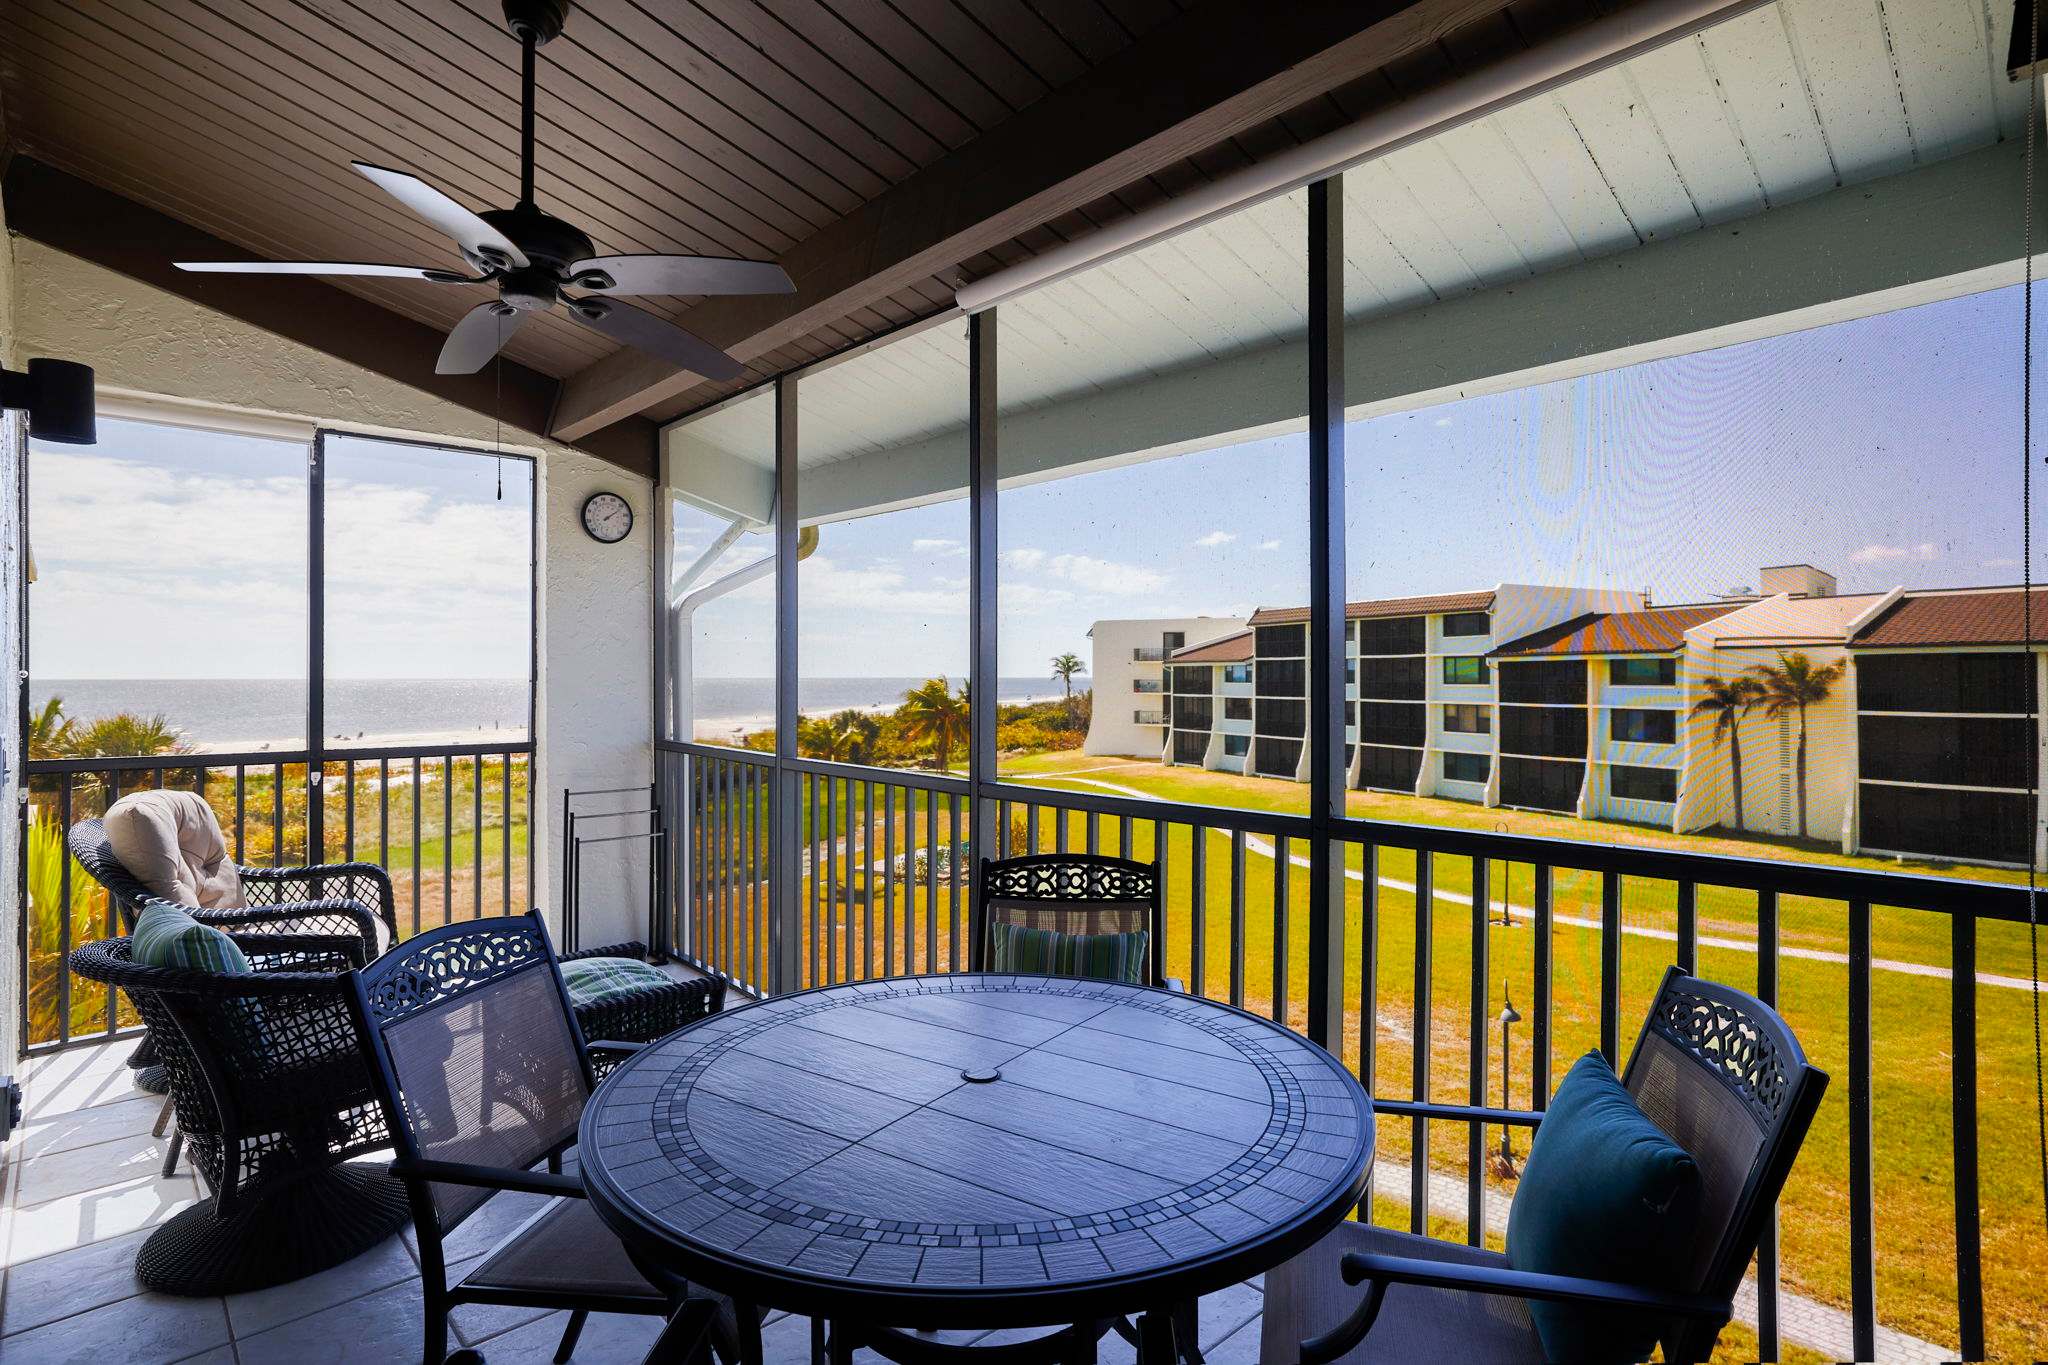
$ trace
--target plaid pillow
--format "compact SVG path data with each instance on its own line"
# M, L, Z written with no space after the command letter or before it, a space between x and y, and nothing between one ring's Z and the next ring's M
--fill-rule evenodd
M143 965L224 974L248 974L252 969L243 951L221 930L198 922L185 909L159 899L146 902L133 930L130 943L130 960Z
M559 965L573 1005L579 1008L589 1005L604 1003L648 988L668 985L673 979L655 966L635 959L614 957L567 959Z
M1147 931L1088 935L1079 935L1003 922L992 924L991 965L992 971L1058 975L1144 985L1150 936Z

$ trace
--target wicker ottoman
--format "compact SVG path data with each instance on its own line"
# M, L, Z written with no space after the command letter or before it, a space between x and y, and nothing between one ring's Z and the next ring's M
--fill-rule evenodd
M723 1008L724 981L709 976L692 979L676 979L598 1001L575 1004L576 1017L586 1042L605 1040L625 1042L650 1042ZM643 943L629 942L588 949L564 955L564 961L605 957L623 958L644 962L648 951ZM601 1079L621 1058L607 1054L593 1054L591 1063Z

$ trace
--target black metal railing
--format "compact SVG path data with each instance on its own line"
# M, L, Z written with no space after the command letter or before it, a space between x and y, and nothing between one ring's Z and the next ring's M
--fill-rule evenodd
M235 861L248 866L291 866L310 862L369 861L385 867L392 877L398 932L404 937L455 919L521 912L534 903L531 847L533 746L523 742L469 746L408 746L328 751L317 766L304 750L33 760L26 765L25 913L20 948L25 1046L32 1053L103 1040L136 1026L128 1005L107 988L73 979L67 958L74 945L120 933L109 897L68 854L63 837L73 822L101 815L120 796L148 787L196 790L211 804Z
M1512 1180L1488 1165L1514 1133L1488 1140L1501 1121L1442 1117L1430 1103L1541 1109L1568 1059L1594 1048L1619 1067L1667 963L1750 989L1785 1012L1818 1063L1838 1076L1785 1198L1800 1213L1789 1263L1774 1222L1757 1257L1755 1331L1763 1358L1778 1358L1783 1293L1839 1306L1851 1324L1842 1352L1873 1358L1881 1293L1897 1301L1903 1321L1947 1320L1939 1346L1974 1360L1985 1352L1984 1215L2019 1236L2028 1228L2025 1175L1986 1206L1978 1096L1980 1034L1979 938L1994 934L2001 961L2022 961L2028 892L2011 883L1348 818L1332 825L1346 875L1342 1026L1334 1043L1377 1097L1409 1107L1381 1124L1377 1192L1361 1214L1429 1232L1433 1216L1476 1245L1503 1232L1499 1209ZM660 745L684 864L673 879L676 940L691 960L749 992L766 993L779 934L797 936L800 986L963 967L971 932L972 794L964 778L799 760L693 745ZM1306 816L985 783L979 799L995 806L993 855L1070 849L1119 854L1158 864L1165 884L1164 946L1170 971L1197 992L1262 1012L1306 1032L1310 974L1307 875L1314 828ZM1873 978L1883 978L1893 1046L1951 1053L1946 1093L1888 1096L1892 1125L1874 1122ZM1904 1272L1879 1279L1878 1198L1904 1218L1927 1218L1953 1227L1953 1269L1932 1286ZM775 781L797 782L801 848L794 922L774 922L766 801ZM1929 1204L1925 1171L1879 1189L1875 1148L1905 1123L1924 1126L1901 1145L1950 1153L1943 1197ZM1510 994L1525 1028L1517 1038L1497 1032ZM1877 959L1874 932L1905 960Z

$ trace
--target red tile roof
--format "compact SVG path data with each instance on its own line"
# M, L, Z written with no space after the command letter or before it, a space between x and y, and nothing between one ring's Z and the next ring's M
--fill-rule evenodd
M1618 613L1588 613L1509 642L1491 652L1494 657L1509 657L1671 653L1682 647L1685 630L1745 606L1745 601L1644 609Z
M1418 616L1484 611L1491 608L1495 594L1490 590L1484 591L1352 602L1346 604L1345 615L1347 620ZM1309 620L1309 609L1305 607L1260 609L1250 619L1251 626L1304 623Z
M1221 638L1185 647L1172 653L1169 661L1176 664L1249 662L1254 656L1254 633L1248 629Z
M1909 593L1893 604L1851 642L1853 647L1956 646L2024 643L2026 636L2022 590L2015 588L1974 591ZM2035 640L2048 644L2048 587L2033 590L2032 627Z

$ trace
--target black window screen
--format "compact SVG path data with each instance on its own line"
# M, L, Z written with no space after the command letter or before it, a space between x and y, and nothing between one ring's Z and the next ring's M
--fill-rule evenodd
M1455 613L1444 615L1442 622L1442 634L1446 637L1484 636L1490 632L1490 617L1488 612Z
M1958 786L2025 787L2033 785L2035 748L2032 722L2025 718L1952 717L1865 715L1859 718L1860 775L1864 778Z
M1359 695L1364 698L1419 699L1425 695L1426 673L1426 659L1419 657L1368 657L1361 660Z
M1223 715L1225 719L1248 721L1252 719L1252 699L1244 697L1226 697L1223 701Z
M1582 757L1586 752L1588 732L1585 711L1575 708L1556 707L1502 706L1500 722L1500 748L1503 753L1537 756Z
M1859 787L1862 812L1862 845L1867 849L1941 857L2025 864L2032 859L2032 803L2028 795L1892 786L1864 781Z
M1253 767L1257 773L1293 779L1298 766L1302 745L1300 741L1268 738L1259 738L1254 742Z
M1448 781L1482 784L1487 781L1490 771L1490 756L1485 754L1449 752L1442 755L1442 777Z
M1208 733L1175 730L1173 744L1173 757L1177 763L1200 763L1204 759L1209 739Z
M1306 709L1305 703L1298 701L1278 701L1261 698L1257 703L1253 729L1261 734L1299 738L1305 735Z
M1199 693L1206 694L1212 691L1212 667L1182 665L1173 667L1170 671L1171 690L1177 693Z
M1374 747L1369 745L1363 748L1358 783L1360 787L1413 793L1420 769L1422 751L1418 749Z
M1623 765L1616 765L1609 768L1609 784L1612 795L1619 798L1670 803L1676 801L1677 773L1673 769Z
M1586 699L1585 664L1579 660L1556 661L1504 661L1498 669L1500 700L1510 702L1572 704L1583 704Z
M1175 696L1172 705L1172 720L1175 729L1206 731L1212 728L1212 703L1208 697L1191 697Z
M1504 805L1575 813L1583 777L1583 764L1511 757L1501 759L1499 799Z
M1426 734L1426 708L1420 703L1365 702L1361 706L1360 742L1372 745L1389 745L1419 747L1424 743Z
M1270 656L1287 657L1305 657L1306 627L1300 624L1286 625L1262 626L1255 628L1255 655L1262 659Z
M1669 657L1616 659L1609 662L1609 683L1618 686L1671 686L1676 681L1676 659Z
M1277 660L1261 658L1258 662L1255 674L1255 692L1262 696L1305 697L1306 665L1304 661L1296 659Z
M1665 710L1617 709L1610 713L1610 737L1615 741L1667 744L1674 743L1676 738L1676 712Z
M1858 706L1865 711L1969 712L2014 714L2032 711L2034 692L2032 659L2020 653L1961 654L1859 655L1856 664Z
M1421 617L1370 619L1359 622L1361 655L1423 654L1426 649L1426 619Z

